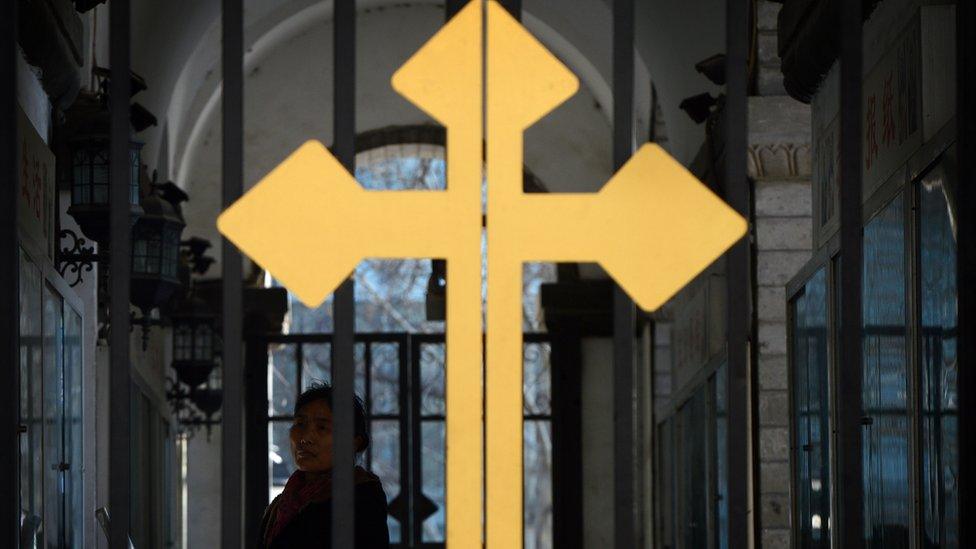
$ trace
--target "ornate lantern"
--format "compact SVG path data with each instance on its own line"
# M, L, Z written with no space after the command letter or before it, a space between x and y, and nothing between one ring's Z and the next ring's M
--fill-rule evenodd
M188 199L187 195L174 184L169 182L161 184L153 183L149 185L150 192L143 202L144 213L133 229L132 246L131 302L141 309L144 347L147 339L148 326L158 322L150 318L151 310L167 303L182 285L180 274L180 237L185 224L182 215L180 203Z
M206 385L193 388L190 392L190 398L198 409L205 415L207 420L212 420L212 418L222 406L222 388L220 385L220 376L218 371L215 371Z
M86 94L79 96L69 115L78 124L71 128L67 143L71 165L66 171L71 189L71 204L67 211L77 222L85 236L104 246L108 243L110 231L109 213L110 187L110 116L106 94ZM140 163L142 143L130 139L129 146L129 172L128 176L130 213L131 222L135 224L141 214L139 186L140 178Z
M216 330L216 318L205 301L195 296L189 296L180 302L171 314L173 334L173 359L172 366L176 373L179 381L190 387L196 387L206 382L215 368L218 349Z
M152 183L143 205L144 213L134 228L132 238L132 303L146 311L164 304L182 284L180 278L180 238L185 225L180 204L189 197L172 182L161 184Z
M58 240L68 239L68 245L59 245L57 251L58 271L74 286L82 282L82 272L90 272L95 262L105 262L108 258L107 250L110 245L110 213L111 115L108 103L109 69L94 67L91 74L99 80L98 93L82 91L66 113L64 124L58 128L58 134L65 137L59 141L59 176L64 186L70 189L71 204L66 211L78 224L84 237L98 243L101 249L96 253L94 247L72 230L60 230ZM141 143L130 139L128 145L127 179L130 224L134 225L142 214L140 190ZM136 133L157 124L155 116L139 104L130 104L130 122ZM130 97L146 89L145 80L132 72L131 76Z

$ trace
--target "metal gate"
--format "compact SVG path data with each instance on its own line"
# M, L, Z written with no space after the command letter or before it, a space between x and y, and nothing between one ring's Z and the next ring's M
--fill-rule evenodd
M362 456L362 463L381 478L389 503L391 538L395 547L435 548L444 546L444 493L445 351L445 333L402 333L358 333L354 337L355 394L363 400L371 443ZM295 401L300 393L316 382L332 383L332 345L335 337L330 333L268 335L262 338L268 349L268 371L270 404L267 429L269 444L269 498L282 488L295 467L288 456L287 437ZM525 346L548 345L550 335L542 333L525 333ZM544 421L551 419L548 414L526 414L525 420Z

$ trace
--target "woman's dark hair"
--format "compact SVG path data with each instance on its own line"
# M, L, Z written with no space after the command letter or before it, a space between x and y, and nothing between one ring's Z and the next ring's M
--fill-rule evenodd
M311 402L322 400L326 402L330 409L334 411L333 400L333 391L331 385L321 382L317 382L310 385L306 390L301 393L296 401L293 415L297 415L300 409ZM358 453L364 451L369 447L370 440L366 424L366 420L365 407L363 402L358 396L354 395L353 403L354 413L354 436L360 437L363 442L361 447L356 449Z

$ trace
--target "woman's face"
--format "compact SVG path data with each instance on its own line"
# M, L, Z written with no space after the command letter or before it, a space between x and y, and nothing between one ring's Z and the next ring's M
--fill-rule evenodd
M292 455L299 470L306 472L323 472L332 469L332 412L326 401L320 399L308 403L298 410L290 430L290 438Z

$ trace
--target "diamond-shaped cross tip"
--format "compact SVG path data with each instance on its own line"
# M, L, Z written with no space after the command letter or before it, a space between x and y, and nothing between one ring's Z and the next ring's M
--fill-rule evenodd
M357 182L319 141L307 141L217 218L218 230L243 252L280 281L307 306L316 307L351 273L359 259L353 234L357 209L355 205L361 192Z
M656 144L645 144L600 191L597 233L604 235L599 261L643 310L655 311L743 236L747 230L747 221L718 197Z

